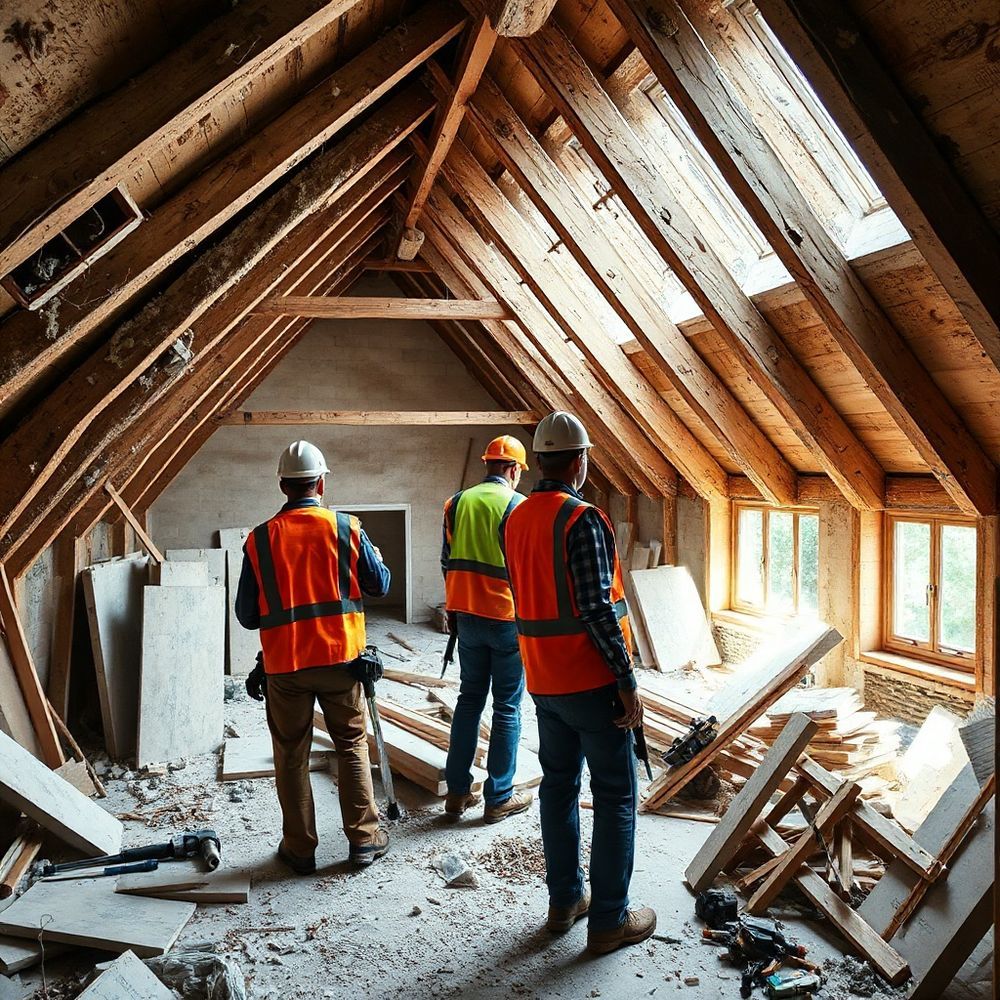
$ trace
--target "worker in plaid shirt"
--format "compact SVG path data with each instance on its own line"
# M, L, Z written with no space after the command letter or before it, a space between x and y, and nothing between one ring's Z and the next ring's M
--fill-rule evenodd
M538 795L549 898L548 929L566 933L578 919L588 916L588 950L601 955L651 937L657 918L652 908L630 909L628 891L633 869L638 788L634 762L632 729L642 724L642 706L631 661L631 633L612 525L607 515L580 494L587 475L589 438L582 424L571 414L557 411L538 423L533 448L542 477L528 498L505 515L499 530L515 607L515 618L528 691L535 702L539 733L539 759L544 774ZM581 868L579 798L584 759L590 769L594 816L589 888Z

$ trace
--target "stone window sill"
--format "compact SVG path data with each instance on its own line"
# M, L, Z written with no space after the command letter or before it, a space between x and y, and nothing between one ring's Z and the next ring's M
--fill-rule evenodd
M885 671L905 674L951 688L964 697L974 698L976 683L974 674L882 650L862 652L858 657L861 662L878 667Z

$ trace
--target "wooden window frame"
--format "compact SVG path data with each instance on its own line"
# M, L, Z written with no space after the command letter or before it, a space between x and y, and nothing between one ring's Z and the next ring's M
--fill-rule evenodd
M733 501L732 508L730 593L730 608L734 611L756 617L780 620L790 620L800 616L799 601L800 597L799 574L800 548L799 515L819 516L819 509L801 505L782 507L754 501ZM769 540L769 517L770 513L785 513L793 515L793 552L792 563L794 610L785 613L769 611L766 607L768 580ZM765 606L761 607L740 600L738 594L739 572L739 530L740 512L744 510L760 510L763 515L762 545L763 577Z
M970 675L978 674L980 633L979 617L983 613L979 603L979 561L981 557L979 541L979 527L975 519L951 515L912 511L903 513L886 512L883 530L883 586L882 590L883 636L882 647L888 652L959 670ZM940 644L940 598L941 528L946 525L973 528L976 532L976 547L977 569L973 584L976 595L976 626L974 632L974 649L968 653L942 648ZM930 576L931 598L929 618L929 641L922 643L896 635L893 629L895 584L895 527L897 523L929 524L931 529Z

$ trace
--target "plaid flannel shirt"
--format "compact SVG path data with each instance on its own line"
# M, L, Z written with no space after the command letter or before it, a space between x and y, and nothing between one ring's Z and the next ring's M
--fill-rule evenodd
M634 690L637 685L631 658L611 598L615 551L615 539L595 509L589 509L580 516L570 530L567 539L568 570L579 615L597 648L616 677L621 690ZM582 495L567 484L553 480L541 479L532 492L561 491L583 500Z

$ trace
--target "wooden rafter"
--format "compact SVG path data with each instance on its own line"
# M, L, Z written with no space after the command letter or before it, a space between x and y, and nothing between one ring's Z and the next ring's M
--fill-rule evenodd
M624 490L621 476L614 483L624 493L634 493L636 487L653 495L671 491L672 470L616 401L564 341L558 327L520 281L508 262L492 247L488 246L438 185L432 192L426 228L428 239L446 262L474 287L477 283L502 299L518 317L515 324L484 324L512 358L522 356L525 370L531 372L533 360L538 370L536 384L544 387L551 407L575 411L591 424L590 430L601 451L624 473ZM546 382L538 375L552 373Z
M540 29L550 15L556 4L556 0L487 0L486 5L491 19L500 35L507 37L518 37L530 35Z
M588 305L588 297L596 297L596 290L581 283L570 287L555 267L532 228L491 181L486 172L461 142L456 142L445 168L456 189L462 192L471 211L482 220L512 266L551 315L580 348L596 372L607 381L614 395L659 449L700 493L721 490L725 475L720 466L674 411L670 408L611 338L593 323L593 312Z
M495 46L497 35L486 16L481 13L470 25L457 72L454 86L448 98L439 108L427 159L420 172L411 201L404 217L404 227L416 227L428 195L446 158L464 117L467 101L476 89Z
M386 320L467 319L511 319L505 307L494 300L444 299L413 299L394 297L375 297L273 296L262 301L255 311L263 315L280 315L327 319L361 319L374 318Z
M662 305L653 298L649 276L643 274L642 261L625 247L616 247L581 201L492 81L484 81L472 106L480 132L508 168L582 268L663 373L733 458L777 505L790 503L794 494L795 472L671 321Z
M858 278L771 147L757 135L748 112L674 0L610 0L612 8L705 149L848 358L934 473L966 513L991 514L997 510L997 470L926 370Z
M422 260L404 261L382 258L373 258L364 262L364 268L371 271L397 273L429 273L433 270L428 263Z
M557 409L572 410L576 405L571 389L564 381L561 373L549 367L545 358L536 351L526 349L526 338L517 324L485 321L477 326L485 336L480 341L474 328L466 328L469 338L480 344L484 353L505 369L509 377L520 379L519 386L526 399L539 411L549 411ZM428 217L428 228L432 238L425 245L425 253L434 266L436 273L453 294L485 293L488 287L458 254L449 250L447 241ZM613 460L614 447L607 447L604 436L606 432L604 425L598 422L592 430L599 447L594 460L613 487L626 495L634 494L635 489L627 475ZM446 249L439 253L438 245Z
M539 414L529 410L463 411L354 410L350 411L238 411L220 419L219 424L244 426L277 425L411 426L478 425L532 425L538 422Z
M0 339L6 345L0 363L0 416L9 411L21 394L55 360L77 345L91 344L107 322L120 316L151 282L235 216L289 170L354 121L414 69L458 34L464 21L454 8L438 0L425 6L343 66L277 118L197 176L152 213L128 240L88 269L58 299L41 311L18 310L0 325Z
M199 343L198 327L204 327L206 340L195 359L193 374L183 380L159 406L136 384L122 396L123 403L134 397L128 411L116 413L110 432L103 422L97 422L87 436L88 453L94 456L86 475L60 477L69 486L55 492L55 503L42 494L15 525L13 551L18 565L25 566L89 503L99 511L92 519L83 519L89 529L108 505L100 498L95 505L88 499L99 492L102 474L119 482L128 503L133 501L129 486L141 469L159 467L153 457L157 444L182 415L199 406L217 385L228 386L232 372L244 359L256 357L280 321L276 318L252 317L233 329L231 308L225 299L199 320L192 343ZM265 265L280 278L282 289L319 288L326 261L356 252L357 245L371 239L389 217L385 201L405 179L405 154L400 151L402 159L394 165L388 164L369 181L370 190L359 192L350 211L338 222L341 213L335 209L326 217L316 218L287 239ZM250 273L248 285L264 277Z
M8 474L0 484L0 523L6 533L93 421L138 377L167 368L175 379L184 369L190 348L181 340L194 322L229 290L255 265L265 259L293 228L315 212L320 211L378 167L431 112L432 100L423 89L413 84L393 98L376 117L322 155L253 210L226 237L206 252L167 290L116 331L107 348L99 351L64 380L0 446L0 457L8 463ZM242 288L228 298L239 302ZM249 311L256 299L244 303Z
M638 115L627 120L564 34L553 25L519 46L519 51L577 135L580 143L635 219L648 240L681 281L750 375L795 431L820 458L824 468L855 506L875 510L882 505L884 471L860 442L743 291L720 258L702 238L698 228L648 156L652 143L637 135Z
M809 82L858 155L919 250L957 306L995 367L1000 365L1000 240L893 79L883 59L875 52L848 6L835 0L757 0L757 9Z
M246 87L268 67L289 56L310 37L334 24L357 0L341 0L317 5L313 0L250 0L217 20L124 86L78 115L8 164L0 174L0 276L7 273L123 180L128 181L130 172L170 140L197 126L224 94ZM251 39L256 39L242 60L233 47Z

